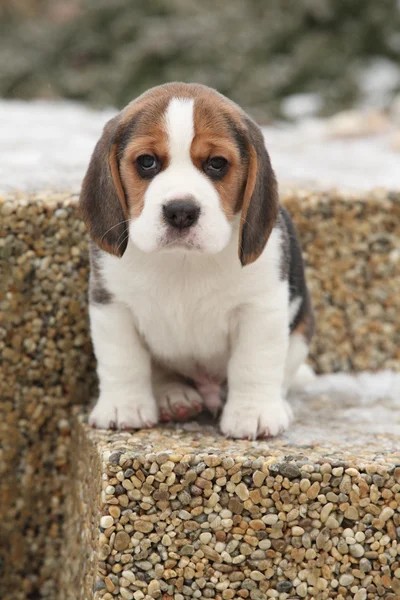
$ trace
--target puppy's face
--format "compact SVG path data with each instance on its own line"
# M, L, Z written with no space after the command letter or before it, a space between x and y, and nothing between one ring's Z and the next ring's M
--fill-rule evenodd
M171 248L208 253L218 253L226 247L231 237L233 220L240 213L239 257L243 265L255 260L262 251L275 222L277 210L277 196L275 180L260 130L238 107L211 89L196 84L167 84L153 89L141 96L107 124L102 137L96 147L83 184L81 199L82 212L94 241L106 251L121 256L130 242L144 252L163 251Z
M228 243L231 233L231 222L237 208L245 177L245 165L240 156L240 149L229 127L229 119L215 109L215 98L211 95L205 98L173 97L165 101L165 106L158 106L156 118L149 119L145 110L142 116L138 115L134 133L129 140L120 161L120 169L122 184L126 193L130 222L129 232L130 240L142 250L148 252L165 248L178 247L212 253L220 252Z

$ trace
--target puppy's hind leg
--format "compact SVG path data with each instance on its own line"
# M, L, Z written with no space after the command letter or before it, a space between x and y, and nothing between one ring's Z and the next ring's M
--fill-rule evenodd
M182 377L158 365L152 364L152 382L153 390L158 406L161 421L167 422L172 421L182 421L187 420L201 412L204 407L203 400L199 392Z
M285 367L284 388L286 392L292 390L300 388L314 380L316 376L311 367L305 363L309 350L309 346L304 336L299 333L294 333L290 336L288 352Z

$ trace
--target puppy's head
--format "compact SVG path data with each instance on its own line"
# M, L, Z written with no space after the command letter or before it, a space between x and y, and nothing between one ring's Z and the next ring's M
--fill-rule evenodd
M92 237L99 247L112 254L122 257L128 243L132 243L145 253L170 248L179 248L217 254L226 247L231 237L236 216L240 217L239 240L239 256L242 266L251 263L261 254L276 220L278 201L276 183L261 131L235 104L213 90L201 85L174 83L153 88L138 98L107 124L92 156L83 184L80 200L83 216Z

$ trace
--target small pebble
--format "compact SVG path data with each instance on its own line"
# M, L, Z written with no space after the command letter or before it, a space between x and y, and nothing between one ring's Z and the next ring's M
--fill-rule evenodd
M114 548L118 551L123 551L129 547L130 541L130 536L124 531L118 531L116 534L114 542Z
M200 534L199 538L201 542L201 543L206 545L210 542L212 538L212 534L208 532L205 532Z
M339 584L345 587L349 587L354 581L354 576L353 576L350 574L346 573L346 574L341 575L339 579Z
M358 543L357 543L349 546L350 552L351 555L356 558L359 558L363 556L365 551L362 545Z
M301 598L305 598L307 595L307 583L303 582L296 587L296 591L297 595Z
M108 515L104 516L102 516L100 520L100 526L105 529L106 529L112 526L114 522L114 520L112 516Z
M293 587L291 581L280 581L277 583L276 590L280 593L289 593Z
M152 598L156 598L159 597L160 593L160 582L156 580L151 580L148 586L148 593Z
M381 520L384 522L388 521L394 514L394 510L393 509L389 507L385 507L382 511L379 516L380 520Z
M249 493L248 489L244 483L240 483L236 486L235 491L235 492L240 499L240 500L244 501L248 499L249 497Z

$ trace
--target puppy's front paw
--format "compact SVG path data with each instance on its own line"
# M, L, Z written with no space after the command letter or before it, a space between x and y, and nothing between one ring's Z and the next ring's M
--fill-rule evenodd
M233 393L228 395L228 401L223 411L220 427L223 434L234 438L249 439L253 439L276 436L286 430L292 419L292 411L290 406L280 395L274 400L268 399L268 392L264 395L258 394L235 394Z
M165 422L180 420L186 420L202 411L203 409L203 400L199 393L192 387L184 382L176 381L170 381L161 383L155 386L155 393L159 409L161 420Z
M153 396L144 394L140 396L128 392L127 394L114 393L101 394L89 417L89 425L95 428L104 429L135 429L148 428L154 426L158 421L158 416L157 407Z

